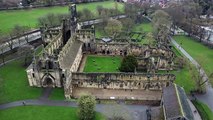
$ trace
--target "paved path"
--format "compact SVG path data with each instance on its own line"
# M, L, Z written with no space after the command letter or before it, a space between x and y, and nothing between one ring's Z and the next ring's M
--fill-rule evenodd
M47 88L43 88L42 94L40 98L39 99L47 100L49 97L49 96L52 92L53 88L49 87L45 87Z
M174 46L181 51L186 58L188 58L191 63L195 65L197 69L200 74L200 76L202 76L203 81L208 81L208 77L205 72L203 68L199 65L197 61L192 58L180 45L171 37L171 41ZM211 85L209 85L211 84L207 82L205 83L206 87L206 93L202 95L196 95L197 98L201 101L208 105L213 112L213 89Z
M2 110L19 106L37 105L40 106L64 106L77 107L77 103L73 101L60 101L56 100L40 99L33 99L31 100L25 100L17 101L5 104L0 105L0 110ZM146 109L149 107L142 105L123 105L122 103L121 107L127 111L133 119L134 120L146 120ZM109 112L107 109L108 108L112 108L116 105L114 104L96 104L96 111L97 111L107 116Z

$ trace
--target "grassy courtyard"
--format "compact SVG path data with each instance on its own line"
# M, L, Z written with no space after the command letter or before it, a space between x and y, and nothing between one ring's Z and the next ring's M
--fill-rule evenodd
M213 120L213 111L211 111L211 109L205 104L199 101L193 101L193 103L197 109L199 113L201 116L202 120Z
M77 112L77 108L69 107L59 107L53 106L55 107L49 106L23 106L21 107L17 107L4 110L0 110L1 120L78 120ZM100 113L96 113L96 117L95 120L105 120L105 119Z
M30 87L28 83L26 72L25 70L26 68L22 66L24 61L22 60L24 59L20 59L9 63L2 67L0 67L0 77L1 81L0 90L1 95L0 100L0 104L3 103L19 100L26 99L31 99L38 98L41 94L41 89L39 88Z
M49 13L55 13L53 14L64 13L68 13L68 6L60 6L56 7L40 8L33 9L23 10L14 10L4 11L0 11L0 18L1 28L0 28L2 32L7 33L13 28L13 26L17 24L22 25L31 26L29 27L34 28L38 27L37 24L37 19ZM103 2L98 2L82 4L77 4L77 9L78 11L82 11L85 7L86 8L90 10L95 14L97 13L96 8L98 5L102 5L105 8L113 8L115 7L115 3L112 1L107 1ZM121 11L123 11L123 4L119 3L118 4L118 9Z
M87 56L87 58L86 63L84 68L84 72L119 72L118 67L119 69L122 59L122 58L118 56L96 56L91 55Z
M207 74L208 76L213 73L213 63L212 65L213 57L213 50L205 46L200 43L195 41L191 38L186 36L174 36L174 38L179 44L183 44L181 46L201 65ZM213 81L210 82L213 84Z

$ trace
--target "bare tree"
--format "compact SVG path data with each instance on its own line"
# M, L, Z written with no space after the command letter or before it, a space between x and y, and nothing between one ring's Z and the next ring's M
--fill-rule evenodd
M29 59L32 58L33 49L34 47L30 45L24 45L18 48L18 53L20 56L24 56L24 66L26 66L28 62Z
M136 20L137 14L137 13L139 9L135 4L127 4L129 3L125 4L124 9L126 15L134 21Z
M134 25L134 21L130 18L127 18L122 20L122 24L123 24L125 30L126 28L127 32L130 32Z
M64 18L66 19L68 16L67 14L56 14L50 13L46 15L39 18L38 19L38 24L39 26L48 27L54 27L59 26Z
M24 35L25 40L26 42L29 43L29 37L28 34L26 34L30 30L30 27L29 26L23 26L21 33L22 32L22 35ZM24 34L25 34L25 35Z
M23 28L23 27L19 25L15 25L12 30L13 31L11 31L13 35L17 38L19 44L20 46L21 39L20 38L22 34Z
M114 39L115 39L115 38L118 34L119 33L121 32L122 28L122 24L119 20L113 19L109 19L111 20L108 20L107 26L105 28L106 33Z
M7 44L11 51L12 50L13 50L14 41L13 40L13 32L10 32L9 35L11 37L3 42L6 42Z
M94 16L94 15L89 9L85 8L82 10L82 20L89 20L93 18Z
M102 5L98 5L96 8L97 11L99 16L100 16L103 9L104 9Z
M170 32L170 28L171 24L170 16L165 12L162 10L157 10L156 12L152 14L152 22L154 31L153 33L159 44L160 43L164 43L168 42L168 36Z

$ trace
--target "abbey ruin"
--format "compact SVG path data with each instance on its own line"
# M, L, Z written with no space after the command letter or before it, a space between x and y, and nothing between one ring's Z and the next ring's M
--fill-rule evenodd
M95 39L95 28L91 26L91 29L83 29L77 22L77 17L76 6L72 5L70 8L70 19L63 21L62 28L61 30L56 30L44 29L42 33L43 40L45 42L43 51L37 55L35 55L33 63L28 67L27 72L29 83L30 86L43 87L55 87L64 88L64 94L67 99L80 97L80 92L87 92L99 99L109 99L113 97L113 99L126 99L149 100L160 100L162 95L162 88L171 85L175 79L175 75L171 74L156 74L157 70L169 71L174 69L175 65L174 61L175 55L169 47L151 47L148 45L140 45L129 41L119 42L115 40L109 41L99 41ZM110 73L87 73L79 71L79 67L82 61L83 56L88 54L114 56L121 56L132 55L136 56L138 63L138 68L145 70L145 73L126 73L122 72Z

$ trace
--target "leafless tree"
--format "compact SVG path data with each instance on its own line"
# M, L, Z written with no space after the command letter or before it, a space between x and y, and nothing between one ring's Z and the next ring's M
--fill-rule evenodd
M118 34L119 33L121 32L123 26L121 22L119 20L113 19L109 19L111 20L108 20L107 26L105 28L106 33L111 37L114 39L115 39L115 38Z
M20 46L18 49L18 53L20 56L24 56L24 66L26 66L29 59L30 58L32 58L33 49L34 47L30 45L22 45L24 46Z
M104 9L102 5L98 5L96 8L97 11L99 16L100 16L103 9Z
M20 40L22 34L23 28L23 27L19 25L15 25L12 30L11 33L12 31L12 33L17 39L19 43L19 46L21 42L21 38Z
M159 43L164 43L168 42L168 36L170 32L171 21L170 17L165 11L161 10L157 10L156 12L152 14L152 19L153 29L154 29L153 33L156 39Z

